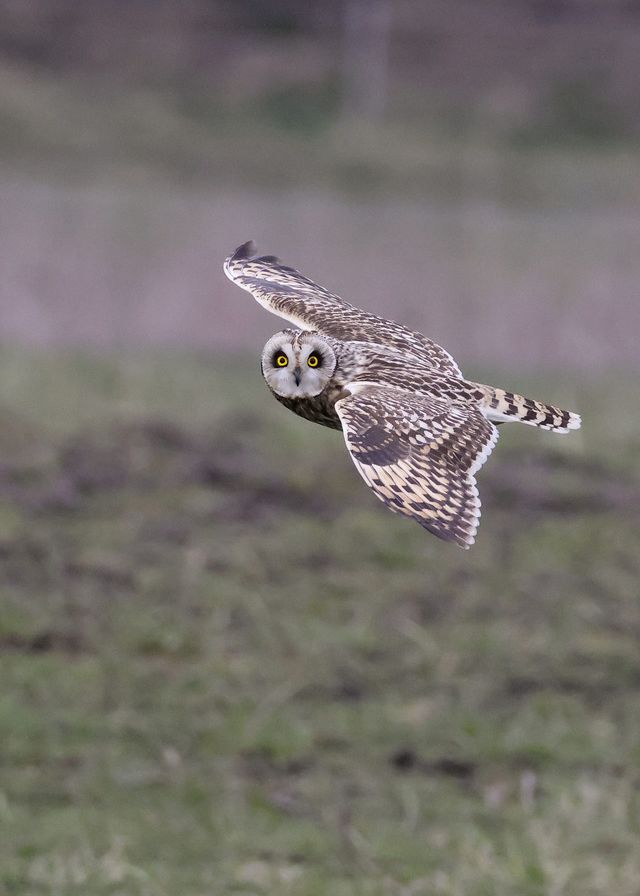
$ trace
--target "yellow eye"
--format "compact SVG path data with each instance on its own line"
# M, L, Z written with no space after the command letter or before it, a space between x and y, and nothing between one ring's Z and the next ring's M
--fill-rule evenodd
M282 368L288 366L288 359L286 355L280 352L275 358L275 362L277 366Z
M318 354L312 353L314 354L309 355L307 362L309 367L314 368L319 366L320 360Z

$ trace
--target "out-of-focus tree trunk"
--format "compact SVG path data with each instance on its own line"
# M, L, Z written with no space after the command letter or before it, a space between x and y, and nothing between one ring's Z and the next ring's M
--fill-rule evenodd
M392 0L344 0L343 29L343 81L344 111L346 115L373 120L379 118L384 114L388 95L389 48L392 13Z

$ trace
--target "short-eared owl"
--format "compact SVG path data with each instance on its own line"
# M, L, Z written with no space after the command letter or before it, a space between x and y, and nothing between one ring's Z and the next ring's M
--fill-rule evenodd
M266 343L261 360L263 376L276 399L303 418L343 431L347 448L363 479L390 509L410 517L441 538L467 548L473 544L481 513L475 475L491 452L499 436L495 423L518 421L562 434L581 426L579 415L500 389L464 380L454 358L430 339L399 324L359 310L272 256L255 257L255 244L247 242L225 261L224 271L231 280L254 296L261 305L299 328L280 331Z

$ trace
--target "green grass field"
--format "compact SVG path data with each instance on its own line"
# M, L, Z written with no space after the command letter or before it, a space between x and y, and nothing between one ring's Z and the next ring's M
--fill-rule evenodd
M0 895L281 896L636 896L640 889L640 552L638 548L640 405L636 383L615 378L585 385L564 377L500 382L582 411L585 429L569 438L508 426L480 479L485 512L476 547L464 553L385 510L363 486L337 435L297 419L268 398L253 358L40 356L4 350L0 363Z

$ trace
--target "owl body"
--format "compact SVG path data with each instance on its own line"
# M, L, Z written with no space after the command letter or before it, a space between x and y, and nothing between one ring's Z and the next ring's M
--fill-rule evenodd
M448 405L464 407L474 406L489 420L498 423L512 419L561 432L571 420L571 413L510 392L448 375L435 372L432 366L416 358L410 361L401 353L369 344L352 341L342 342L324 336L324 340L334 351L336 362L334 370L323 389L317 395L303 394L285 397L272 387L265 373L268 363L268 352L262 363L263 375L275 398L287 408L307 420L339 430L343 428L335 403L352 393L355 387L373 384L438 399ZM282 344L290 343L295 348L311 340L321 341L321 334L313 331L284 330L271 338Z
M286 329L274 335L264 347L260 365L267 385L277 400L294 413L312 422L343 431L346 446L362 478L389 508L413 519L441 538L469 548L474 541L480 518L480 503L475 476L493 449L499 435L495 423L518 421L563 434L580 426L579 415L499 388L465 380L450 354L422 334L355 308L272 256L254 257L252 244L244 244L225 263L226 276L254 295L260 304L302 329Z

